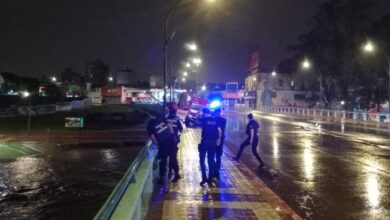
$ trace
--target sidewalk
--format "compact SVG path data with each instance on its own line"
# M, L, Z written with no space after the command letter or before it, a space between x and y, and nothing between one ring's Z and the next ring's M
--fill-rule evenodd
M301 219L296 213L273 192L253 173L244 165L235 163L230 160L231 154L226 148L222 159L221 182L215 187L211 188L206 185L204 188L200 187L199 183L201 179L197 146L200 139L200 129L188 128L182 136L179 148L178 158L181 171L180 171L183 178L176 183L170 183L162 187L156 184L151 200L148 213L146 219L154 220L161 219L165 220L186 219L243 219L247 220L256 219Z

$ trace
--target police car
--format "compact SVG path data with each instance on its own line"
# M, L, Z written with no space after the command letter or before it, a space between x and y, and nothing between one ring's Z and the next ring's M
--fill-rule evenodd
M201 100L197 100L193 101L185 117L184 124L188 127L192 125L197 126L201 125L202 111L202 109L207 108L209 108L212 113L215 109L219 109L223 110L223 103L221 99L208 100L206 99L199 99Z

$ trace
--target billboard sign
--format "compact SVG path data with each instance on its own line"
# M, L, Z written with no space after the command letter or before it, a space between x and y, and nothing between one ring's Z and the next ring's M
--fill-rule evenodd
M65 120L65 127L68 128L83 128L84 126L84 118L82 117L66 117Z

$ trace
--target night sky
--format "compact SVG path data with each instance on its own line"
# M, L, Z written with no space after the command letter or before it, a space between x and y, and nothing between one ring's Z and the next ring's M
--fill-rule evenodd
M101 59L110 65L111 72L128 67L145 76L162 74L162 42L164 17L173 1L165 0L82 0L78 1L62 0L0 0L0 72L13 72L20 75L36 76L60 74L64 68L70 67L79 72L84 72L84 63L89 60ZM287 55L286 46L295 42L298 35L308 30L311 17L323 0L220 0L213 5L201 3L195 4L184 3L173 16L170 25L172 31L176 28L176 34L171 46L171 61L176 70L181 61L188 56L183 45L187 41L195 41L200 45L203 62L200 76L207 81L242 81L247 69L249 53L257 45L260 52L260 67L272 68ZM390 7L387 0L375 0L377 7L376 12L381 12Z

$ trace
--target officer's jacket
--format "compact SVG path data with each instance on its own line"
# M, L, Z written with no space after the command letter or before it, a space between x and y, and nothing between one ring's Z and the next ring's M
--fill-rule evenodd
M166 120L172 127L174 131L174 134L177 136L180 134L178 133L183 131L183 128L179 118L177 116L173 115L169 115Z
M215 118L211 117L205 117L203 118L202 119L202 140L212 141L216 141L218 138L218 129L220 126L220 125Z
M149 134L150 135L154 134L159 144L171 141L175 140L174 139L174 135L171 131L165 119L153 119L149 121L147 129Z

